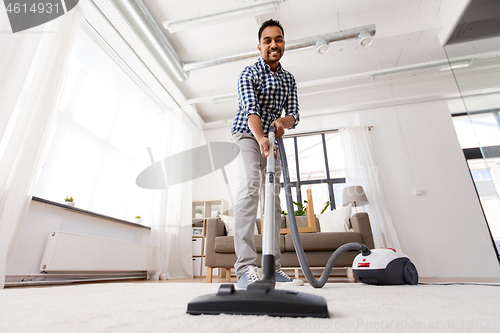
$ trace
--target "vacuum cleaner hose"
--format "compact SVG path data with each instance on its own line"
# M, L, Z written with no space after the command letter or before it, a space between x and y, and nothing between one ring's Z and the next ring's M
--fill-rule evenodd
M293 241L301 268L308 282L315 288L320 288L324 286L327 281L333 267L339 256L348 251L355 250L361 251L364 255L368 255L372 252L364 245L359 243L348 243L341 246L334 252L328 261L326 266L319 280L316 279L312 273L302 246L295 217L295 211L293 207L291 192L288 166L282 138L277 138L283 173L287 209Z

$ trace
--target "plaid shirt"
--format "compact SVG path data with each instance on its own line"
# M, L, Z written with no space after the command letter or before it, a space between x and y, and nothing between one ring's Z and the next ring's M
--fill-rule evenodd
M242 132L254 136L248 126L247 120L250 114L258 115L261 119L263 132L266 137L269 130L270 124L281 116L284 109L285 116L292 115L295 119L294 129L299 121L299 112L296 83L292 74L282 68L280 63L274 75L261 56L258 61L254 64L245 68L239 77L238 83L239 107L231 129L231 134Z

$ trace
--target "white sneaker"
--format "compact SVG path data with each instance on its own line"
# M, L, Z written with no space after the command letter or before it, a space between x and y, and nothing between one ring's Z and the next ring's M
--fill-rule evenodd
M293 279L288 276L285 272L280 269L277 269L276 272L276 283L288 285L299 286L303 286L304 284L304 282L302 280L298 279Z
M248 266L246 271L240 276L236 285L236 289L246 289L248 285L252 284L259 279L258 271L256 266Z

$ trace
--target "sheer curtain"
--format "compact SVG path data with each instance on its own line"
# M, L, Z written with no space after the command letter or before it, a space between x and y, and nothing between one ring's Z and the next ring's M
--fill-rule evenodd
M78 6L66 14L39 27L15 34L7 32L10 28L6 12L1 8L0 13L0 94L1 107L0 118L0 264L0 288L4 287L7 258L15 239L17 232L30 204L33 184L41 162L57 101L61 92L75 35L83 17L82 10Z
M191 223L192 186L191 181L173 186L167 186L165 190L156 190L152 204L153 216L150 243L150 252L148 272L148 279L155 280L164 280L168 279L189 278L193 276L192 253L191 238L192 234ZM180 113L169 112L163 117L164 129L160 152L160 156L155 156L157 160L191 149L193 145L193 131L185 124L190 121ZM164 168L168 168L168 163L164 163Z
M378 174L378 169L374 162L372 145L369 134L369 128L359 126L340 129L342 145L345 156L346 180L347 186L358 185L363 186L367 196L369 204L363 207L369 215L375 243L375 247L394 248L397 252L402 252L391 218Z

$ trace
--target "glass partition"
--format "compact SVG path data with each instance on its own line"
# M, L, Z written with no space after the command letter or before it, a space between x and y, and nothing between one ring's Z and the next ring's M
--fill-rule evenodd
M460 142L464 151L474 149L478 150L477 154L466 156L476 188L492 237L497 249L497 255L500 244L500 117L500 37L493 37L464 42L454 42L450 45L446 45L445 50L465 108L463 116L454 118L454 123L460 138Z

